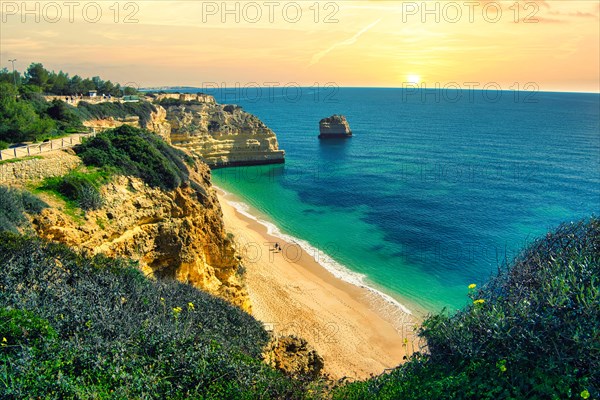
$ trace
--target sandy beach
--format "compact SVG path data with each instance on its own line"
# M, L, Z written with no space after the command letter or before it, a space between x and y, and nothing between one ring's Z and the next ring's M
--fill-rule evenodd
M362 379L374 374L379 374L402 363L404 356L413 352L416 347L414 329L418 324L418 319L390 303L366 288L347 283L337 278L317 262L298 245L269 234L266 226L238 211L230 202L236 199L217 188L227 232L232 233L246 269L246 280L253 308L253 315L277 335L292 334L305 338L325 360L325 372L335 379L346 377L353 379ZM281 251L274 250L275 243L279 244Z

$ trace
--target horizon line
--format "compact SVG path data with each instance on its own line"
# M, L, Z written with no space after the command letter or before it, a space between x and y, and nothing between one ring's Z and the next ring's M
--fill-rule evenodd
M411 87L407 88L403 87L379 86L331 86L327 87L323 86L316 89L329 89L335 88L340 89L377 89L400 90L414 89L419 90L458 90L463 91L468 90L489 91L498 89L491 89L475 88L471 89L465 88L431 88ZM231 90L261 88L259 89L278 88L283 88L280 86L254 86L246 88L247 87L234 87L204 88L195 86L176 85L172 86L158 86L137 88L141 91L160 90L170 90L182 88L214 91L217 90ZM503 92L516 92L537 93L563 93L586 94L600 94L600 87L597 92L591 91L563 90L539 90L535 91L529 90L520 90L499 89ZM315 89L313 86L304 86L300 85L296 88L309 89Z

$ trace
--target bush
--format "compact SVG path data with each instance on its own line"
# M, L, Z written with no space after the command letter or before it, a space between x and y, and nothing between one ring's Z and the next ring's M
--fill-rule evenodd
M9 144L9 143L2 141L0 141L0 150L3 150L8 148Z
M75 112L75 108L60 100L54 99L46 112L50 117L56 121L61 129L67 133L72 133L77 132L83 128L82 122Z
M27 192L23 192L0 185L0 231L7 230L5 231L18 232L18 227L23 227L29 225L24 212L35 214L49 206L38 198Z
M76 171L73 171L61 177L47 178L41 187L42 190L51 190L63 196L66 200L74 202L80 208L86 211L95 210L101 208L103 204L103 199L99 190L99 185L106 182L108 178L102 173L87 173Z
M429 317L423 324L420 334L428 342L429 354L417 354L408 362L391 373L363 382L348 385L337 390L336 398L463 399L531 398L546 399L565 399L598 398L600 394L600 287L600 219L592 218L588 221L565 225L529 246L506 268L481 289L471 291L472 304L454 315L440 314Z
M189 172L185 162L189 157L182 152L168 145L158 136L147 131L124 125L116 129L103 132L92 139L77 147L76 151L86 165L116 170L125 175L130 175L138 177L151 186L161 188L165 190L171 190L189 182Z
M0 336L8 339L0 349L0 390L4 399L37 398L148 398L163 399L204 398L209 399L240 398L307 398L305 387L260 362L260 354L269 337L261 324L244 312L220 299L178 282L158 282L149 280L127 262L99 256L87 259L62 245L46 243L38 239L3 233L0 237L0 265L4 266L0 280Z

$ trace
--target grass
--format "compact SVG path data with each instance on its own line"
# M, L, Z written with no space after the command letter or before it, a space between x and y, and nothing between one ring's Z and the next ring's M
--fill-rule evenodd
M0 161L0 165L5 164L17 163L23 161L37 159L41 159L44 157L40 156L26 156L28 157L16 158L5 160Z
M81 220L81 215L80 210L87 211L98 209L103 205L103 200L99 191L100 186L109 182L111 178L110 173L104 170L88 168L81 168L70 172L63 176L46 178L40 185L35 188L35 192L44 192L52 195L65 203L65 212L76 220Z

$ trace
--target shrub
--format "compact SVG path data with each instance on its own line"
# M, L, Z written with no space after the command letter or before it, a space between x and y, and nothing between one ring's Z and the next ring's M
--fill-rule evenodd
M0 150L3 150L8 148L9 144L9 143L2 141L0 141Z
M260 354L269 337L260 323L244 312L220 299L175 281L159 282L149 280L128 262L100 256L89 258L78 255L65 246L0 232L0 265L4 266L0 279L0 337L6 337L8 346L0 347L0 391L5 399L36 398L172 398L176 399L191 398L221 399L226 398L307 398L305 387L260 362ZM24 310L36 310L34 314Z
M533 243L484 287L471 292L472 304L454 315L441 314L430 316L423 324L420 334L428 343L429 353L414 355L410 361L391 372L368 381L348 385L337 389L335 397L352 399L383 398L415 399L419 398L453 399L495 399L500 398L579 399L586 396L593 398L600 396L600 295L600 221L597 217L586 221L564 225Z
M77 171L73 171L61 177L47 178L40 189L53 191L65 197L65 199L74 202L77 206L86 211L95 210L101 208L103 204L103 199L99 191L98 186L107 180L105 174L99 173L87 173Z
M118 128L101 133L92 139L77 147L76 151L86 165L114 169L124 174L138 177L151 186L169 190L176 188L183 184L188 184L190 174L184 161L190 158L184 153L166 144L160 137L147 131L125 125Z
M39 213L43 209L47 207L45 203L33 195L27 192L23 192L0 185L0 231L6 230L7 231L17 232L19 227L25 227L28 222L24 212L35 214Z

